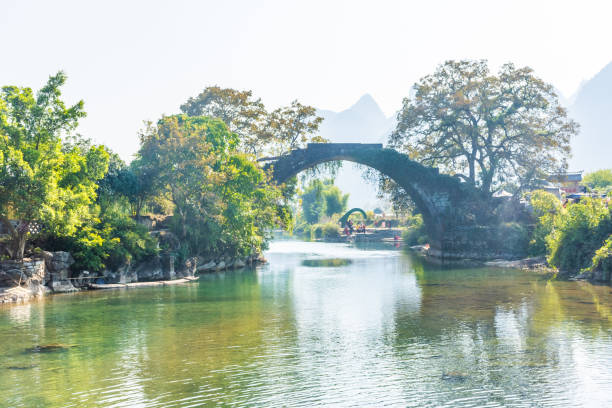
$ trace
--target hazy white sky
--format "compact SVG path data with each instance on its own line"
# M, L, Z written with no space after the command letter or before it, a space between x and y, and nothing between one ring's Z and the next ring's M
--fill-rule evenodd
M84 98L88 117L81 122L80 133L108 145L127 159L137 148L137 130L142 127L142 121L177 112L180 104L209 85L253 90L269 108L288 103L293 99L325 109L343 110L365 93L371 93L388 116L398 109L413 83L446 59L487 58L494 68L506 61L533 67L537 74L570 97L582 80L590 78L612 59L612 1L475 0L435 1L337 1L329 0L289 1L229 1L52 1L0 0L0 36L2 43L0 66L0 85L12 84L39 88L50 74L62 69L70 76L64 93L69 102Z

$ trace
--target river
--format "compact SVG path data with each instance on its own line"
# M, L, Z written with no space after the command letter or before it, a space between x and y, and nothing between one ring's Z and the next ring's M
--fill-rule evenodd
M204 275L196 282L179 286L89 292L51 296L40 302L0 308L0 407L63 407L334 406L467 407L612 406L612 297L610 287L577 282L550 281L537 273L495 268L449 269L425 265L418 259L391 246L354 247L344 244L274 241L266 254L269 263L258 268Z

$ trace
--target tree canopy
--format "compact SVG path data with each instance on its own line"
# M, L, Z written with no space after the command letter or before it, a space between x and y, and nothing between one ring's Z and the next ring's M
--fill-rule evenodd
M155 183L156 194L167 195L173 204L172 229L184 245L185 255L198 253L244 255L264 246L267 231L276 224L285 222L276 209L281 197L281 191L267 182L269 176L247 156L237 151L238 137L228 129L225 123L220 120L201 116L174 115L161 118L156 126L141 135L141 147L138 154L139 165L152 176L151 182Z
M346 211L349 194L342 194L341 190L333 184L333 180L328 180L322 181L318 179L313 179L310 183L304 190L301 195L302 214L306 222L310 224L316 224L322 217L326 216L330 217L335 214L339 214Z
M582 184L593 190L600 192L607 192L612 190L612 169L602 169L586 174L583 179Z
M66 76L62 71L50 77L46 85L35 94L31 89L12 86L3 86L0 98L0 220L10 232L12 242L5 248L11 258L23 258L26 241L30 233L41 228L63 233L71 233L90 217L89 206L96 198L97 183L107 171L109 157L104 147L91 145L76 138L62 140L62 136L68 135L76 128L79 119L85 116L82 100L67 108L61 97L61 86L66 82ZM12 224L11 219L16 220L16 224Z
M514 183L519 189L528 187L537 179L566 168L570 138L577 133L578 125L567 117L566 110L560 105L553 87L535 76L531 67L518 68L509 63L502 66L496 75L490 72L486 61L448 61L440 65L433 74L427 75L414 85L414 96L404 98L402 110L398 113L398 123L389 140L391 146L407 153L415 160L429 166L440 167L443 171L455 174L476 187L489 196L504 183Z
M206 88L195 97L190 98L180 107L182 112L189 116L206 116L219 119L227 125L230 131L238 136L238 150L258 157L267 154L282 154L299 147L310 141L315 142L326 141L316 134L323 119L316 115L316 109L310 106L304 105L295 100L289 106L279 108L269 112L259 98L254 98L251 91L242 91L214 86Z

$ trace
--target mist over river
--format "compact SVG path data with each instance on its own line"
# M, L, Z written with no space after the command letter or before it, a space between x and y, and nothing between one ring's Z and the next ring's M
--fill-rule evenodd
M430 265L390 245L351 246L344 244L291 241L274 241L265 255L269 262L261 267L200 276L199 281L184 285L88 292L49 296L43 301L0 308L0 407L65 407L334 406L467 407L612 406L612 288L581 282L549 281L545 275L509 269L445 269Z

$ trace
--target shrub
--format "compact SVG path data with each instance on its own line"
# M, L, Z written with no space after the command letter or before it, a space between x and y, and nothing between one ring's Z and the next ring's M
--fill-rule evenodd
M573 274L591 265L597 250L601 248L605 241L612 233L612 221L610 212L600 200L585 198L579 203L570 205L566 210L554 218L553 229L547 239L549 253L548 262L565 273Z
M601 280L606 281L610 281L612 274L612 235L610 235L602 247L597 250L594 257L593 257L591 266L584 271L590 272L594 272L598 271L602 273Z
M423 220L421 215L416 215L409 218L407 222L408 228L402 232L402 237L403 241L408 245L412 246L417 245L421 245L427 243L428 239L427 234Z
M76 262L71 266L74 271L85 270L93 272L98 272L106 268L115 269L128 263L134 263L145 259L155 254L157 250L157 240L150 235L145 227L137 223L124 214L113 212L108 214L101 220L92 225L86 225L70 236L46 236L42 245L45 249L54 250L61 250L70 252Z
M334 239L340 237L340 228L334 223L327 223L323 225L323 237L327 239Z
M311 231L310 235L311 239L336 239L340 237L340 228L333 222L322 224L316 224L311 227Z
M311 226L311 239L319 239L323 237L323 228L322 224L316 224Z
M538 190L531 193L530 202L534 217L537 221L529 242L528 253L531 256L542 256L546 254L547 250L547 237L552 232L554 219L556 215L560 213L562 208L559 199L552 194L542 190Z

